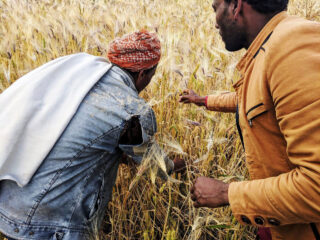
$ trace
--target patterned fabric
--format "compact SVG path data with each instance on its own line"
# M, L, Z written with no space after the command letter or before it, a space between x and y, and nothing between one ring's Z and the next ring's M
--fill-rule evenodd
M133 72L140 72L138 71L149 69L155 66L159 62L161 54L161 47L159 39L155 33L150 33L145 30L141 30L141 31L126 35L121 38L117 38L111 42L109 46L108 57L111 62L125 69L129 70Z

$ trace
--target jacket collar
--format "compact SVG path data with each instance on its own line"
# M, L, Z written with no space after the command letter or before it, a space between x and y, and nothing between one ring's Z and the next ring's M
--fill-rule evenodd
M129 72L124 69L119 67L118 65L112 63L113 66L112 67L117 70L115 71L121 72L121 76L125 79L123 79L127 85L131 88L136 92L138 93L138 92L134 83L135 83L135 82L133 78Z
M240 61L237 66L237 68L244 77L245 72L247 68L258 52L263 44L268 40L276 26L284 19L288 16L286 12L284 11L283 11L274 16L263 28L252 43L246 53Z

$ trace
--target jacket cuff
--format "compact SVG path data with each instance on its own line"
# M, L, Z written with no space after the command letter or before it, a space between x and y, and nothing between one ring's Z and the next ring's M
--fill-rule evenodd
M259 227L276 227L285 223L284 217L276 213L278 211L273 207L275 207L274 202L270 199L265 190L264 185L264 180L254 180L252 181L234 182L229 185L228 195L230 206L232 210L234 216L241 224L246 225L251 225Z
M208 96L206 96L205 99L205 106L208 110L207 102L208 104Z

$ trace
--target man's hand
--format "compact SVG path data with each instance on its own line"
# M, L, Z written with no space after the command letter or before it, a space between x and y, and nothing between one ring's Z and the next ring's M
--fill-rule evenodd
M204 207L215 208L225 206L229 204L228 196L228 192L229 184L223 182L215 179L204 177L200 177L195 180L193 187L191 189L191 198L194 202L194 206L197 208L200 207Z
M192 90L187 89L182 92L184 93L180 95L179 102L184 103L193 103L197 105L198 106L205 106L205 97L198 96L193 90Z
M186 164L185 160L179 157L175 157L173 161L174 165L174 167L173 171L176 172L181 172L185 170L186 168Z

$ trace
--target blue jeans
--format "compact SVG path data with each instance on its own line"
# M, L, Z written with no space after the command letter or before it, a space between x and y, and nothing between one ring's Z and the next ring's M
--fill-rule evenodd
M0 182L0 232L15 239L70 240L95 239L103 219L106 206L111 197L112 189L116 179L119 162L118 161L123 152L131 155L138 162L142 160L142 155L134 156L134 146L127 145L119 146L119 140L129 120L134 116L139 118L143 135L143 142L137 147L145 146L156 130L156 123L153 111L138 95L130 77L119 68L114 66L109 72L104 75L83 100L78 110L63 133L58 140L31 180L25 187L21 188L14 182L6 180Z

